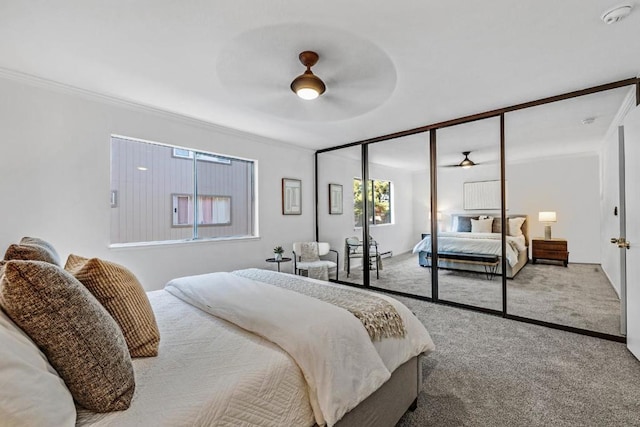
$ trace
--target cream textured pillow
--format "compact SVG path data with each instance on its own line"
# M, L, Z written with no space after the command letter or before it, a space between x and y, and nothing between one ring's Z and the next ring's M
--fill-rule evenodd
M492 228L493 218L488 218L486 219L481 219L476 220L471 218L471 233L492 233Z
M65 383L77 403L86 408L98 412L123 410L129 407L135 388L133 368L124 338L117 324L87 289L70 274L55 265L39 261L8 261L4 267L4 274L0 282L0 304L10 318L38 345Z
M509 229L509 235L512 236L517 237L523 235L521 228L524 223L526 219L525 217L518 217L514 218L510 218L508 219Z
M45 356L24 332L17 327L1 309L0 311L0 425L5 426L65 426L74 427L76 420L76 409L71 395L64 382L50 364Z
M68 271L86 287L106 309L119 325L125 338L131 357L148 357L157 355L160 337L154 314L146 294L136 277L128 269L115 263L94 258L88 259L73 254L68 257L65 269Z

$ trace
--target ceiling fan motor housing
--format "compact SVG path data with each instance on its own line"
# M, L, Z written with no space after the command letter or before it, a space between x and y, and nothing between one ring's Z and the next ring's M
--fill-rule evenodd
M305 72L294 79L291 84L291 89L300 97L307 100L314 99L323 94L327 90L324 82L311 71L311 67L316 64L319 58L318 53L311 51L304 51L299 54L299 59L302 64L308 68Z

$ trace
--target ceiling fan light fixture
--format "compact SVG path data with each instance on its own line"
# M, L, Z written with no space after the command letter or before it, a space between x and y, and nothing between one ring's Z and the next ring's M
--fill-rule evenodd
M470 167L475 166L475 163L471 160L468 157L468 156L471 152L469 150L468 152L464 152L462 153L465 157L463 161L458 165L464 169L472 168Z
M292 82L290 86L293 92L297 94L301 98L307 100L311 100L315 99L326 91L326 87L323 81L318 77L312 73L311 68L317 61L319 57L317 53L310 51L305 51L299 54L300 62L308 68L304 73L296 77Z
M326 87L322 80L316 76L309 70L295 78L291 84L291 89L301 98L307 100L311 100L316 98L325 92Z
M601 16L602 21L606 24L610 25L618 22L626 17L630 14L632 9L632 5L628 4L623 4L612 8L604 12Z

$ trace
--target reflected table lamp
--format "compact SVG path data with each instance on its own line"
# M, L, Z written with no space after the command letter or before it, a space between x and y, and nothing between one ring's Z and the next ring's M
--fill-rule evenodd
M539 222L545 223L545 234L544 238L547 240L551 239L551 223L557 223L556 212L550 211L544 212L539 212Z

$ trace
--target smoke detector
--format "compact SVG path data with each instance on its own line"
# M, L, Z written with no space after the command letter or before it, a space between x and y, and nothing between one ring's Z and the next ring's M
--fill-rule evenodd
M632 9L632 6L628 4L623 4L625 5L620 5L612 8L606 11L602 14L601 19L607 24L612 24L617 22L621 20L630 14Z

